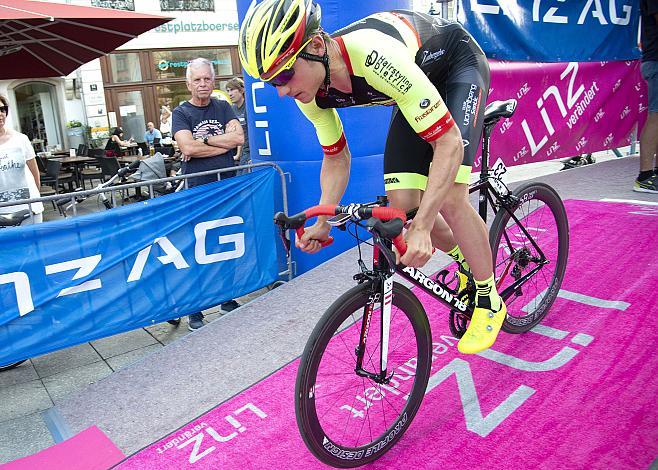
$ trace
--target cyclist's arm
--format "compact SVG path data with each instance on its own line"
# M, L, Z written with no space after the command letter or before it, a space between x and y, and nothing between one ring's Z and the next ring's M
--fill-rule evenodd
M349 181L350 171L351 155L349 151L349 147L346 145L339 153L329 156L325 155L323 159L320 177L321 193L320 204L330 204L335 205L339 204ZM319 216L318 221L324 222L329 218L326 216Z
M428 231L431 230L437 215L448 192L453 185L463 158L463 146L460 132L456 126L452 126L449 130L438 139L429 143L433 149L433 158L426 189L418 211L413 220L412 228Z
M338 204L344 193L349 180L351 156L343 131L342 123L335 109L320 109L314 101L306 104L296 101L303 114L312 122L315 127L318 139L322 147L324 154L320 177L321 191L320 204ZM320 248L320 244L316 240L325 240L328 235L330 228L326 223L327 217L318 217L315 224L307 229L305 236L297 242L297 246L302 247L306 252L311 253L317 252Z

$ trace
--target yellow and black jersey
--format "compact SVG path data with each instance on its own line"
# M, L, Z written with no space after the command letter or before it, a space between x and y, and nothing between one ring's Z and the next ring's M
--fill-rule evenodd
M341 53L350 73L352 92L347 94L331 88L325 96L316 96L315 100L307 104L297 102L301 110L314 125L320 142L326 154L331 155L339 152L345 147L345 140L340 119L334 108L373 105L397 105L407 121L416 133L427 142L435 141L455 123L437 87L460 62L467 61L474 46L481 55L481 51L474 40L467 48L460 43L471 42L471 38L460 24L414 12L400 10L373 14L337 31L332 36L339 45ZM431 39L432 49L421 47Z

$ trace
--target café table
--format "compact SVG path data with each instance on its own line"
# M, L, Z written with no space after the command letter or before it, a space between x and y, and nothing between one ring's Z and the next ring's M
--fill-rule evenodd
M58 161L62 163L62 165L69 165L73 167L74 171L74 175L80 188L81 182L81 176L80 167L81 167L88 163L96 162L96 159L88 157L79 156L72 157L69 154L61 156L51 156L50 158Z

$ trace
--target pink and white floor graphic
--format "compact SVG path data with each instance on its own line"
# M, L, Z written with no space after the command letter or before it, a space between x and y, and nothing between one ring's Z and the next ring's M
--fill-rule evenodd
M431 376L424 401L412 425L397 445L370 467L377 468L607 468L647 468L658 456L658 341L656 335L658 328L658 259L655 254L658 237L658 206L582 201L566 201L571 237L569 263L560 294L543 324L524 335L501 334L493 348L475 356L460 355L448 330L446 309L421 296L430 319L434 344ZM241 468L324 468L304 447L295 420L293 391L298 361L293 362L244 392L120 463L120 469Z

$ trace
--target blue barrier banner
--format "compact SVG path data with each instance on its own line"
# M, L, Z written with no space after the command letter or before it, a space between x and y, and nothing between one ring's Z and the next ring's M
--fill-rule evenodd
M525 0L520 2L504 0L458 0L458 19L475 38L483 49L488 58L504 60L541 62L565 62L614 61L635 59L640 57L638 46L639 2L634 0Z
M271 218L275 211L274 192L277 171L269 168L259 171L104 212L36 225L0 230L0 365L10 363L81 343L193 313L248 293L271 283L278 278L276 230Z

